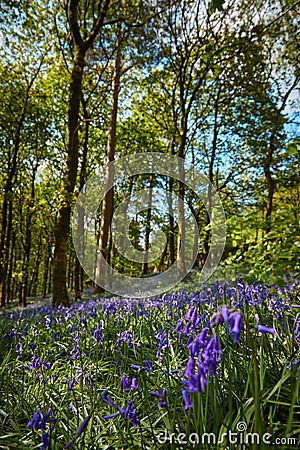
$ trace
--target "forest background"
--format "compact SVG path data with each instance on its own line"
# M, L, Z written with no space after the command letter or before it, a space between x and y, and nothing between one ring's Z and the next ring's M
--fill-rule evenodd
M176 1L38 0L2 1L0 5L0 84L1 98L0 121L0 287L1 307L16 299L25 307L28 297L53 293L53 304L69 304L69 291L79 300L82 291L92 284L80 266L73 247L70 230L71 214L78 194L91 175L116 157L145 152L168 153L188 160L211 181L222 200L227 219L227 239L221 265L247 274L247 278L282 283L286 273L299 271L299 218L300 188L299 157L300 2L288 0L264 1L180 0ZM187 202L197 220L201 235L196 267L201 267L207 255L209 246L209 222L204 206L182 185L169 178L152 174L134 177L110 191L102 205L96 230L101 252L116 269L130 276L146 276L163 271L175 261L180 243L180 230L174 204L169 203L169 214L162 214L151 205L133 218L129 229L131 242L142 251L150 248L150 230L158 227L165 232L168 242L160 258L153 262L134 263L126 261L118 252L113 243L109 225L113 210L125 197L145 188L159 187L175 193Z

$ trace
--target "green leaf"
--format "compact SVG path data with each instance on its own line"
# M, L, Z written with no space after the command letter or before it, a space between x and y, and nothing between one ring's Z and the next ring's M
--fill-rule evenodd
M292 156L293 155L297 154L297 145L294 143L289 143L287 146L286 150L288 155Z

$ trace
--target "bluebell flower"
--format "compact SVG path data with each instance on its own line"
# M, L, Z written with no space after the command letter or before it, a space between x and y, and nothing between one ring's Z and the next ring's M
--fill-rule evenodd
M38 370L41 367L42 363L38 357L34 356L33 356L31 360L30 369Z
M41 418L41 415L40 410L37 410L34 414L31 420L27 423L26 428L39 429L40 422Z
M71 391L74 385L75 381L75 379L72 379L69 383L67 389L67 391Z
M101 401L105 402L106 403L115 409L117 409L120 413L125 411L119 406L108 396L108 392L107 391L103 391L101 397Z
M49 447L50 443L49 441L47 432L44 431L42 434L42 444L43 444L41 448L41 450L44 450Z
M64 446L63 450L66 450L70 448L74 443L75 442L74 439L72 439Z
M175 330L178 334L181 330L182 332L183 324L183 320L179 320L177 323Z
M212 336L208 335L208 329L206 326L189 346L189 359L181 377L186 377L187 380L183 379L181 380L188 392L195 392L204 391L208 375L215 376L217 375L216 368L220 358L221 350L220 350L217 337L215 333Z
M53 375L52 383L56 383L55 382L57 379L59 374L59 370L57 370Z
M157 351L156 356L161 361L162 359L161 352L167 348L168 348L167 333L161 332L156 332L155 335L155 337L159 340L158 347Z
M87 416L81 423L78 428L76 432L76 437L83 433L87 426L90 420L91 416ZM72 446L74 444L75 440L76 439L72 439L64 446L64 450L66 450Z
M210 323L213 326L218 326L218 325L228 321L228 310L227 305L223 305L222 309L216 313L215 313L211 316Z
M90 415L86 417L79 426L76 433L76 436L79 436L86 428L90 420L91 416Z
M298 314L295 320L295 321L294 338L298 345L300 345L300 314Z
M70 410L73 415L76 411L76 410L72 402L70 402L68 407L69 407Z
M185 406L184 405L184 410L186 410L193 407L194 406L193 403L191 403L188 392L185 389L184 391L183 389L182 394L184 400Z
M192 374L194 373L195 362L194 357L190 357L184 370L182 374L180 375L183 377L188 377Z
M52 341L54 342L59 335L59 333L57 332L55 332L52 337Z
M80 347L78 345L74 345L74 346L70 353L73 360L77 360L79 356L80 352Z
M130 420L133 426L138 426L139 424L138 419L137 421L136 415L134 411L132 401L130 400L129 399L128 404L123 414L123 415L125 419Z
M138 343L132 341L133 337L133 335L132 331L128 330L126 330L118 334L118 338L115 344L119 349L122 341L128 344L128 347L132 347L133 345Z
M192 342L193 340L193 336L191 333L188 338L185 346L188 348Z
M274 328L272 328L262 325L257 325L256 328L257 331L263 333L268 333L274 335L276 335L276 332Z
M130 389L131 390L137 390L138 388L138 384L136 378L132 378Z
M239 342L242 328L242 316L241 312L237 311L234 311L229 313L229 331L232 336L235 343Z
M183 331L183 334L188 334L189 332L189 330L191 326L191 322L187 322L185 327Z
M120 412L116 412L118 413L108 414L110 415L104 415L103 418L105 419L109 419L114 418L120 415Z
M97 328L94 332L93 334L93 338L95 339L97 343L102 343L104 339L103 334L101 329Z
M40 423L39 428L43 429L44 431L46 428L46 423L50 417L51 411L51 407L49 407L48 411L44 414Z
M123 374L120 380L120 386L121 390L125 391L129 391L130 389L129 377L124 374Z
M10 340L13 338L15 333L14 330L10 330L6 335L6 338Z
M167 407L166 394L166 390L165 388L163 389L158 389L158 392L155 392L151 391L150 394L151 395L159 399L159 400L157 403L158 406L163 407Z
M123 374L120 380L120 387L123 391L128 392L126 391L136 390L138 389L138 385L136 379L137 378L133 378L131 382L130 379L127 375Z
M148 360L145 360L143 361L145 370L147 373L151 373L150 372L152 368L152 362Z
M79 380L83 375L83 373L84 373L82 368L77 368L76 371L77 375L75 377L75 381L78 382Z

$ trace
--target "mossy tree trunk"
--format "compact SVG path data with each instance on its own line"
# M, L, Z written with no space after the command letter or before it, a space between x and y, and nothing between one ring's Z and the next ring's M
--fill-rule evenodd
M87 51L92 48L94 42L103 24L110 4L110 0L106 0L97 4L98 10L98 14L90 33L84 33L86 37L82 37L78 15L79 13L79 0L69 0L68 17L72 39L74 46L74 53L69 90L69 99L67 129L67 156L65 174L64 180L61 192L61 205L57 214L55 230L55 246L53 268L53 305L63 304L68 306L70 301L68 295L66 275L67 257L67 246L70 224L71 208L73 200L73 195L76 183L79 154L79 138L78 133L83 74L85 63L85 59ZM87 11L89 6L87 1L85 5Z

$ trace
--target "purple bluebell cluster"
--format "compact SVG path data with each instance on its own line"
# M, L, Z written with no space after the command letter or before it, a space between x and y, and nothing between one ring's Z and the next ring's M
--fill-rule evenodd
M37 430L39 429L46 430L46 425L50 418L51 414L51 406L50 406L47 411L47 412L42 415L40 410L37 410L34 414L31 420L27 423L26 427L29 428Z
M127 343L128 347L132 347L134 344L138 344L137 343L133 341L133 332L129 330L126 330L118 334L118 338L116 341L115 345L119 348L120 348L122 342Z
M211 333L209 328L205 327L187 346L189 353L189 357L185 368L181 375L181 380L185 391L190 392L197 392L204 391L208 380L208 376L217 376L217 364L220 360L220 356L222 352L219 346L218 338L215 333Z
M42 414L40 410L38 410L34 413L32 419L27 423L26 427L35 430L39 430L39 429L43 430L42 435L42 447L39 447L44 450L49 447L50 443L49 444L48 431L46 431L46 430L49 425L47 425L47 421L55 424L55 419L53 416L51 419L51 406L50 406L47 411L46 413Z
M120 389L126 392L139 389L138 388L138 386L136 378L133 377L131 380L127 375L123 374L120 380Z

